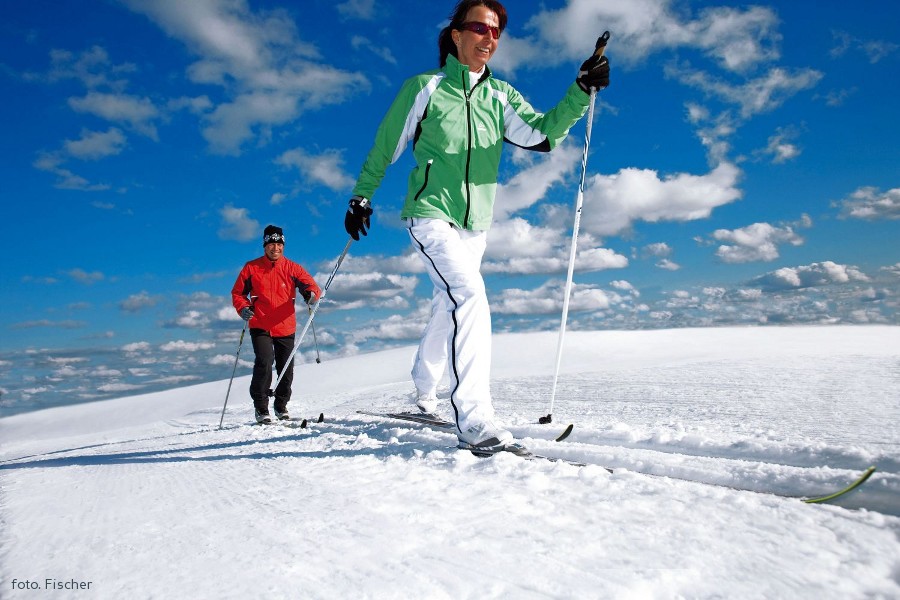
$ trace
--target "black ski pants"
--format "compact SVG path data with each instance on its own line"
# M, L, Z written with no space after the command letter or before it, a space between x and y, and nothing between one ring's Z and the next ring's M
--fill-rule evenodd
M250 332L255 355L255 359L250 388L250 395L253 400L256 410L262 413L268 413L268 395L272 382L273 375L272 368L274 363L279 373L283 371L294 346L295 335L280 337L272 337L268 331L261 329L251 328ZM280 412L285 411L290 400L294 361L291 362L274 392L275 399L274 408Z

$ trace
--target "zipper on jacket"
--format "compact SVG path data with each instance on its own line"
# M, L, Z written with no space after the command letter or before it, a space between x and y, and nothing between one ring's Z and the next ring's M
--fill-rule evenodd
M472 90L467 90L466 84L470 81L468 70L463 73L463 88L466 106L467 128L467 152L465 168L466 209L463 221L463 228L468 230L468 224L471 205L471 195L469 181L472 139L471 106L470 99Z
M426 164L424 180L423 184L417 192L415 196L415 201L418 201L421 195L426 188L428 183L430 170L434 159L429 159Z

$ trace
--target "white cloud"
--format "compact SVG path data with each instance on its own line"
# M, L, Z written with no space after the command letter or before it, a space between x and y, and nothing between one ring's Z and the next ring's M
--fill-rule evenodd
M58 357L48 356L47 361L53 364L62 365L68 365L88 362L89 359L85 357Z
M202 115L213 109L213 102L205 95L194 97L180 97L169 100L166 104L167 110L174 112L186 109L191 113L198 115Z
M66 274L68 275L73 279L81 283L88 285L101 281L105 278L104 274L98 271L88 272L79 268L69 270Z
M230 98L208 114L203 134L213 152L224 154L239 155L242 144L258 136L263 142L270 136L272 127L286 124L298 118L306 110L312 110L327 104L339 104L360 91L369 89L368 79L361 73L350 73L325 64L315 46L300 39L291 15L286 11L277 9L252 11L244 0L194 0L188 3L177 0L122 0L132 10L144 14L174 38L183 43L200 58L188 68L187 75L194 83L221 86Z
M498 185L495 203L494 215L495 221L503 221L518 211L528 208L543 199L549 189L555 184L562 182L567 175L572 172L575 166L580 164L582 152L576 148L574 144L568 143L556 148L550 153L534 157L534 153L519 150L513 154L521 164L527 160L527 168L522 168L508 181Z
M335 7L342 18L349 19L372 20L376 13L376 5L375 0L347 0L335 5Z
M222 366L233 367L235 360L235 355L221 355L221 354L209 358L206 363L212 366ZM238 359L238 366L247 369L253 367L253 361Z
M188 342L181 340L170 342L161 345L160 350L167 352L195 352L203 350L207 350L215 348L215 344L210 342Z
M337 192L350 190L356 182L355 178L347 173L344 168L344 160L341 150L329 149L318 155L313 155L301 148L295 148L280 155L275 161L278 165L297 168L302 176L307 182L319 184Z
M85 51L77 54L65 50L55 49L50 51L51 65L50 71L45 75L28 74L25 79L46 81L51 83L71 79L78 80L88 89L104 88L114 91L122 91L127 85L127 80L120 77L122 74L136 72L136 66L130 63L112 64L105 49L96 45Z
M671 255L672 249L666 242L659 242L646 245L643 249L643 256L651 256L663 258Z
M772 157L772 163L779 164L795 159L800 156L801 150L792 140L797 134L791 130L783 129L779 129L774 136L769 137L767 147L760 153Z
M334 302L339 309L347 310L364 307L373 308L379 307L397 309L409 307L409 298L414 297L415 289L419 282L419 278L415 276L405 276L375 272L359 273L344 271L337 274L327 297L326 302ZM316 281L324 281L325 277L320 274L316 276Z
M486 261L483 265L481 271L485 274L505 273L510 274L540 274L565 272L568 267L568 258L561 256L556 257L536 257L514 258L503 261ZM612 250L604 248L592 248L583 250L579 250L576 257L575 270L581 272L585 272L628 267L628 258Z
M751 285L760 286L763 290L772 291L825 286L832 284L843 284L853 281L866 282L870 279L856 267L838 264L831 261L825 261L797 267L785 267L759 277L751 281Z
M356 35L351 38L351 46L356 51L362 51L377 56L389 64L397 65L397 61L390 49L386 46L373 44L367 37Z
M83 191L104 191L109 190L111 186L107 184L94 184L85 178L63 167L65 160L59 153L43 153L34 161L33 165L36 169L54 174L58 179L54 187L61 189Z
M534 290L526 290L514 288L507 288L490 300L492 313L502 314L533 315L561 313L565 284L557 280L550 280ZM584 285L574 284L571 291L569 306L571 312L603 310L621 302L622 298L617 293L610 293L591 285Z
M69 156L83 160L96 160L121 153L126 143L126 138L119 128L111 128L104 132L82 130L80 140L65 140L62 147Z
M151 345L147 342L137 342L128 344L122 347L122 350L127 353L132 353L145 352L151 350Z
M358 256L349 253L341 267L341 273L370 273L377 272L395 274L424 273L425 269L422 260L414 250L410 249L404 254L399 256L388 256L371 254ZM334 259L321 263L318 268L324 272L330 272L334 264ZM325 273L319 273L316 278L322 277Z
M860 51L868 57L870 63L874 64L897 51L900 46L896 43L879 40L864 40L853 36L843 31L832 31L835 42L835 46L830 50L829 54L834 58L842 56L850 50L855 50Z
M625 280L615 280L610 282L610 286L613 288L632 295L632 296L639 297L640 293L631 283Z
M733 230L720 229L713 232L712 239L718 242L725 242L717 248L716 255L725 263L743 263L755 261L772 261L779 257L778 245L788 243L794 246L802 245L804 241L790 226L776 227L767 223L755 223L746 227Z
M115 94L92 91L85 96L78 98L70 98L68 102L71 108L76 111L92 114L113 122L126 124L139 133L154 140L158 140L157 130L153 121L161 117L161 113L150 99L123 94Z
M489 232L485 254L485 259L491 261L550 256L562 242L562 235L559 229L552 229L537 227L522 218L511 218L513 219L496 223Z
M647 245L642 249L641 254L643 258L652 257L656 257L660 259L656 262L656 267L664 270L675 271L680 270L680 265L668 258L672 254L673 250L668 244L660 242Z
M214 311L215 319L222 322L231 323L241 319L232 305L228 306L223 306Z
M122 376L121 370L109 368L101 365L94 369L90 371L90 376L103 377L111 377L116 378Z
M141 291L140 293L129 296L119 304L120 309L126 312L137 312L143 309L155 306L161 299L159 296L152 296L146 291Z
M838 204L842 207L841 218L853 218L869 220L895 220L900 219L900 188L894 188L883 192L874 187L869 186L858 189Z
M739 84L732 83L686 66L669 65L665 68L667 77L700 90L725 102L739 106L741 116L747 118L774 110L787 100L801 91L814 87L824 77L821 72L811 69L790 69L775 67L762 76Z
M567 235L567 231L559 227L536 227L520 217L495 224L488 237L488 244L481 270L484 274L500 273L519 274L557 273L567 271L568 265L571 239ZM597 247L595 240L591 236L585 235L579 239L575 265L576 270L583 272L627 267L628 258L609 249Z
M243 208L238 208L231 205L227 205L220 210L220 215L222 219L222 224L218 232L219 239L234 240L244 242L254 239L260 236L261 231L259 222L249 217L248 210Z
M145 385L124 383L118 382L120 383L111 383L98 386L97 390L101 392L110 393L116 393L127 392L142 389Z
M650 169L626 168L613 175L596 174L588 180L585 195L585 206L590 207L583 212L581 223L584 230L602 236L618 234L628 230L637 219L648 222L669 221L689 221L708 217L714 208L733 202L742 196L736 186L741 171L731 163L722 163L705 175L678 174L662 177L655 171Z
M782 36L777 32L778 18L774 10L754 5L746 9L719 7L704 9L694 16L670 0L631 0L627 2L600 2L596 0L570 0L562 9L544 10L530 19L525 27L535 32L535 38L519 45L532 48L530 54L504 53L502 44L497 57L506 70L527 66L534 56L561 61L574 60L586 58L585 40L595 41L597 34L607 29L614 33L609 45L615 45L617 58L626 64L644 61L653 54L685 48L698 49L717 61L722 68L737 72L750 70L760 63L774 60L780 57L779 44Z
M681 266L677 263L669 259L663 259L655 263L657 267L664 270L675 271L680 270Z
M177 317L172 325L176 327L189 328L202 328L208 326L212 319L204 312L197 310L189 310Z
M370 326L353 330L348 336L350 343L355 344L361 343L371 339L396 341L411 340L416 340L420 338L424 329L427 318L412 319L409 315L391 315Z

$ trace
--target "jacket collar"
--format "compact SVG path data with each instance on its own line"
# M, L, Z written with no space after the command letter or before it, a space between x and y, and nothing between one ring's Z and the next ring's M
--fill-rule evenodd
M469 67L460 63L458 59L453 54L447 54L446 61L443 70L453 81L462 81L462 75L468 77ZM492 76L490 69L486 64L484 70L484 71L479 81L479 83Z

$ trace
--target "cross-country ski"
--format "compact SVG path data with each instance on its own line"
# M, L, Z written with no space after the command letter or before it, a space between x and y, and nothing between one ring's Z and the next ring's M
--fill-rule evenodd
M559 462L581 467L588 466L588 462L533 452L520 442L514 442L500 449L487 450L463 443L457 444L459 449L466 450L477 456L484 458L509 454L529 460L542 460L550 462ZM854 491L866 482L877 469L871 465L844 487L830 492L825 492L811 496L793 495L789 493L764 492L788 498L797 498L806 503L815 504L830 502ZM375 417L407 421L421 425L449 429L453 427L452 423L434 415L405 412L389 412L381 413L358 409L357 413ZM750 491L756 492L760 490L747 490L730 485L692 480L676 476L675 479L710 485L725 487L739 491ZM574 424L570 424L554 441L560 442L566 439L574 429ZM601 465L594 465L600 467L612 474L614 469ZM640 473L656 477L661 475L650 473Z

